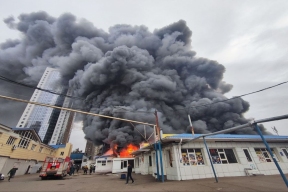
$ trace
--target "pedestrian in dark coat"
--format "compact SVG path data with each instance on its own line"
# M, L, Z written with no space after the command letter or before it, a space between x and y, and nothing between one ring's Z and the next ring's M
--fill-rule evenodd
M126 184L128 184L129 180L129 176L132 181L133 184L134 182L134 181L132 177L132 166L129 162L128 164L127 171Z
M91 176L92 170L93 172L93 167L95 167L91 164L90 163L90 167L89 172Z
M74 175L74 171L75 171L74 165L71 165L70 170L70 171L69 175L71 175L69 176Z
M19 169L15 167L14 167L6 174L9 175L8 181L10 182L10 179L15 175L17 170Z
M77 164L76 166L77 174L80 168L79 164L78 166Z

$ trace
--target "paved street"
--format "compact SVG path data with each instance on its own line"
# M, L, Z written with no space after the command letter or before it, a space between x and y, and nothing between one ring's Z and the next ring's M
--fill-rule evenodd
M274 191L288 191L281 177L279 176L266 176L244 177L219 178L219 183L215 183L215 179L204 179L185 181L166 181L165 183L157 182L150 176L146 176L133 174L135 180L134 184L125 185L125 181L120 179L120 175L115 174L101 175L83 175L81 174L69 177L63 180L41 180L38 176L38 174L17 176L9 182L6 180L0 182L0 191L43 191L97 191L147 191L151 192L156 191L219 191Z

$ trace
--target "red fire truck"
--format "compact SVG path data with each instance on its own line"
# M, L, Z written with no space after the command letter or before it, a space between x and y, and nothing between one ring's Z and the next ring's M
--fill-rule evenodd
M57 177L62 178L66 176L68 171L69 171L71 163L70 162L70 157L66 157L64 160L64 158L46 157L46 158L42 166L39 177L41 177L42 180L47 178L50 177Z

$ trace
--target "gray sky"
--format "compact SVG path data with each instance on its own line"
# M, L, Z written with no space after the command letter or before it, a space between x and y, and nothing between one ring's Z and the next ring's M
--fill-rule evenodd
M147 0L143 1L131 0L112 1L112 0L99 1L95 0L84 0L80 1L72 0L63 0L59 1L51 0L31 1L33 0L12 0L8 1L0 0L1 5L0 10L0 17L2 20L10 16L16 17L23 13L29 13L42 10L55 17L67 12L74 14L78 19L84 18L91 22L98 28L108 31L108 27L118 24L145 25L152 31L182 19L186 21L193 33L192 38L192 45L198 56L218 61L226 67L226 72L223 80L234 85L233 89L226 95L228 98L261 89L287 80L288 70L288 46L288 1L284 0L265 1L265 0L254 1L236 0L232 1L226 0L177 1L171 0ZM250 110L244 116L250 118L260 119L279 115L288 114L288 110L287 106L288 84L285 84L278 87L242 98L250 103ZM0 42L4 42L7 39L13 39L21 37L19 33L8 28L3 21L0 24ZM265 126L269 131L275 125L281 135L288 135L288 131L287 126L288 120L266 123ZM72 133L72 137L73 135L83 134L80 131Z

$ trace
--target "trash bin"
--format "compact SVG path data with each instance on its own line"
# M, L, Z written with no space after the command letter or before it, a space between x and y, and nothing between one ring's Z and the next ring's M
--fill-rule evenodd
M126 179L126 174L121 174L120 180L121 179Z

